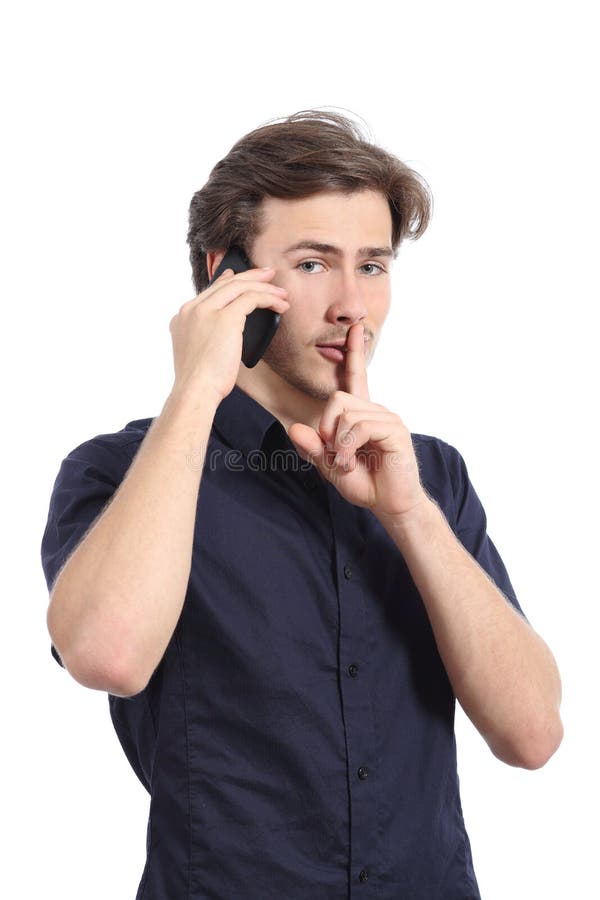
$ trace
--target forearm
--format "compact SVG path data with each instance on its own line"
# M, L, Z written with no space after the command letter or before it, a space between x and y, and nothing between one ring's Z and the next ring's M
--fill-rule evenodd
M123 480L109 503L59 574L51 594L47 620L52 640L71 674L83 685L121 695L136 693L143 688L162 657L180 615L189 579L197 502L205 453L217 402L207 398L201 411L172 393L151 426Z
M544 641L509 603L480 566L456 538L440 509L431 499L415 508L415 514L401 519L380 519L403 556L427 611L439 652L456 696L464 710L498 757L509 764L533 768L543 764L556 749L562 737L562 726L559 715L561 680L554 657Z

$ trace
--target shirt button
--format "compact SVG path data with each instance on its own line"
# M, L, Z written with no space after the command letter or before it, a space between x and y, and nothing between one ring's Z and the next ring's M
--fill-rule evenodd
M368 776L368 768L363 766L359 768L358 773L359 778L363 780L367 778Z
M358 666L355 664L351 664L348 668L348 672L352 677L356 677L358 673Z
M349 580L352 576L352 570L350 566L349 565L345 565L343 570L345 578Z
M359 874L359 878L360 882L366 882L368 879L368 871L363 869Z

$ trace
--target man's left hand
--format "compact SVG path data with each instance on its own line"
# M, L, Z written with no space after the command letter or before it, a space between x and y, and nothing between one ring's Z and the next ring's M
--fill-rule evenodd
M345 356L345 384L347 391L335 391L327 401L317 431L302 423L293 423L287 432L302 458L314 464L326 480L332 483L343 497L352 504L370 509L375 515L401 516L429 498L420 482L418 466L409 431L398 415L369 399L362 324L355 324L350 328Z

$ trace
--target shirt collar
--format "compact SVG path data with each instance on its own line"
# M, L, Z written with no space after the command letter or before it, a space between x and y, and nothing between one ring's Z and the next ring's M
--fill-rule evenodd
M241 450L245 454L262 448L268 432L278 432L277 437L287 445L294 448L281 422L269 411L237 385L234 385L232 391L222 400L217 409L213 421L214 426L231 447Z

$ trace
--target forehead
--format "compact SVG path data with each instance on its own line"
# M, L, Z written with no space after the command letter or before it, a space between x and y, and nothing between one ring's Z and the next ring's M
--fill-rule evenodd
M350 194L338 192L324 192L300 199L265 198L261 205L261 236L288 238L291 234L312 237L337 237L350 241L367 239L379 243L390 240L392 225L391 215L387 198L380 191L364 190Z

